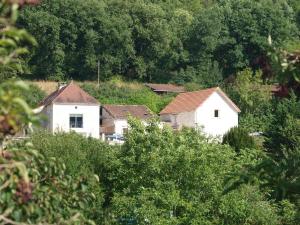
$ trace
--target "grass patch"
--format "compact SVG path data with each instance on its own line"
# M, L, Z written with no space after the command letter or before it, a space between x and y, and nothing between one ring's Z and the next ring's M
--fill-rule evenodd
M99 100L101 104L120 104L141 105L145 105L155 113L159 112L173 99L175 95L171 94L165 95L158 95L153 92L142 84L138 83L127 82L119 81L109 81L101 83L99 87L94 83L86 82L88 83L82 83L81 86L85 91Z

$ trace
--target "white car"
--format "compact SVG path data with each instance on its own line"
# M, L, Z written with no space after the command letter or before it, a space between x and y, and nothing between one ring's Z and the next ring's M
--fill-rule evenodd
M112 134L114 135L108 135L105 137L106 141L109 141L107 142L111 145L120 144L120 145L124 143L124 137L122 135L116 134Z

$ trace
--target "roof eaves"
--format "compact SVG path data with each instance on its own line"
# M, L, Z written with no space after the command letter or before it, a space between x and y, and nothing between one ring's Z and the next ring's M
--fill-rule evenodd
M105 109L108 114L114 119L118 119L116 118L115 117L108 108L110 106L108 105L102 105L103 109Z
M59 95L60 95L63 90L62 90L64 87L61 89L59 89L54 91L49 95L39 104L41 106L42 105L46 106L52 104L55 98Z
M211 93L209 93L209 95L197 106L192 109L195 110L203 104L213 93L219 89L221 88L218 87L214 87L212 88L208 88L211 89ZM184 112L192 112L190 111L180 111L168 112L164 112L164 108L159 114L160 115L171 114L175 114L173 113L178 114ZM188 93L188 94L195 93L199 92L199 89L198 91L186 92L181 93L174 99L179 98L179 100L182 96Z
M76 102L54 102L53 100L52 104L61 105L76 105L74 104L79 105L84 105L95 106L99 106L102 104L98 103L90 103Z
M226 102L227 100L227 103L231 105L239 114L241 111L239 108L227 95L218 87L216 90L222 97L223 95L223 99L224 97Z

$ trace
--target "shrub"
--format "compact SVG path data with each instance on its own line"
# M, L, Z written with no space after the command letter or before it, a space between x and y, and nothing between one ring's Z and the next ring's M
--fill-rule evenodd
M96 207L95 196L95 192L91 189L92 183L96 183L95 177L85 177L81 176L72 177L66 172L64 164L59 162L54 157L48 157L36 151L30 143L20 143L16 145L10 146L5 150L1 152L0 161L0 166L1 170L0 177L0 185L1 189L0 196L0 221L5 224L66 224L92 224L90 219L91 217L90 212Z
M270 124L265 133L266 137L266 141L264 144L265 148L269 151L282 158L284 148L285 149L297 149L300 144L300 102L297 98L295 94L292 94L290 98L283 99L274 101L273 104L273 116Z
M259 131L264 131L268 125L272 111L271 102L271 93L270 89L267 85L263 85L262 74L260 71L253 73L251 69L248 68L238 73L237 74L234 83L228 85L224 88L226 92L230 97L238 106L242 110L240 114L240 126L252 132Z
M95 206L87 207L88 215L99 224L102 224L103 216L103 212L102 208L103 198L108 198L102 194L105 193L109 193L105 195L109 195L110 189L110 174L106 171L110 171L115 161L114 156L114 147L106 144L96 139L90 138L86 138L74 132L70 133L60 133L54 134L44 131L40 131L32 134L31 140L35 148L47 158L56 158L59 163L64 163L65 167L66 173L75 179L79 176L84 177L82 178L90 177L91 179L86 180L85 184L88 189L96 195L93 201ZM94 174L99 178L100 182L94 181Z
M45 92L41 90L38 86L33 84L29 84L29 90L25 96L24 97L25 101L27 102L30 107L37 107L40 102L45 98L46 94Z
M249 136L248 132L245 129L237 127L235 127L231 129L223 136L223 144L228 144L235 149L236 152L240 152L241 149L248 148L254 148L255 146L255 142L253 137Z

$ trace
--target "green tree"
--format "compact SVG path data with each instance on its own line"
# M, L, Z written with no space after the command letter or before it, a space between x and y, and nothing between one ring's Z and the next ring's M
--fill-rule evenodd
M122 1L101 1L89 0L84 2L67 0L61 1L43 1L39 7L27 8L22 12L19 25L27 28L38 40L39 46L29 59L29 63L33 73L40 77L49 78L59 78L70 77L84 79L95 79L97 61L100 61L102 78L116 74L121 74L128 78L155 79L158 73L162 75L175 67L184 55L182 44L179 35L178 24L186 23L189 14L172 11L167 11L158 4L141 1L126 2Z
M274 205L267 201L263 193L255 186L242 186L236 192L226 195L222 195L226 176L251 162L252 158L240 157L236 158L236 154L230 147L207 141L198 131L187 129L174 134L169 128L160 129L155 122L145 128L141 123L131 122L131 129L124 144L117 155L118 160L117 167L114 173L114 191L111 204L111 211L113 218L111 223L118 224L221 224L277 224L278 218Z
M262 74L260 71L254 73L248 68L237 74L233 83L226 86L226 90L235 103L242 109L240 116L240 126L246 129L250 132L260 131L264 131L270 122L272 116L271 107L271 92L268 86L263 85Z
M250 148L248 149L255 148L255 142L253 137L249 136L248 132L245 129L237 127L235 127L231 129L223 136L223 144L228 144L233 148L234 148L236 152L240 152L241 149Z
M279 46L286 40L292 39L297 36L297 29L294 22L294 15L285 1L261 1L239 0L232 0L228 1L220 1L220 3L208 9L200 11L195 20L191 30L190 38L188 42L192 60L196 62L207 58L212 59L218 62L226 77L250 66L255 69L263 66L258 63L259 59L266 59L268 47L267 39L268 35L274 36L274 45Z
M290 98L274 100L272 107L273 109L272 118L264 133L266 137L264 143L265 151L256 163L250 164L242 169L237 175L233 176L233 179L237 178L231 187L236 187L246 183L255 183L259 185L261 189L269 193L271 199L273 199L279 203L280 213L284 220L288 221L287 224L298 224L300 212L299 202L300 172L299 174L300 153L299 149L300 141L299 107L300 107L299 101L295 95L291 95Z
M12 77L16 77L20 73L24 72L24 61L20 56L28 53L27 46L30 45L36 45L36 40L23 29L18 29L13 26L16 21L17 17L17 13L16 9L13 13L7 8L5 1L0 1L0 14L2 15L1 26L7 28L1 30L0 55L0 83L7 79ZM19 6L15 5L13 6L16 8Z
M265 147L271 152L275 154L276 156L280 157L284 154L283 150L288 149L293 150L298 148L300 144L300 102L294 94L290 98L286 99L278 100L273 103L273 110L274 110L271 123L266 131L266 135L267 139L265 143Z

